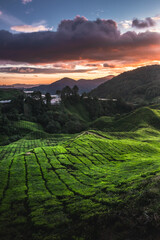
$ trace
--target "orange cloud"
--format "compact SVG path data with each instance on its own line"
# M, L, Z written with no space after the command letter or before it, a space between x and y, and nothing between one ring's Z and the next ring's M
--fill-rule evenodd
M23 25L19 26L13 26L12 25L11 30L18 32L30 33L32 32L47 31L51 29L49 28L48 28L43 25L36 26L28 25Z

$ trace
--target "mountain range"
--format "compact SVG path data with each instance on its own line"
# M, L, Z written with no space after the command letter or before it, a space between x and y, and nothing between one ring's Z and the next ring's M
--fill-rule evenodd
M79 89L79 93L81 94L84 92L88 93L89 92L100 85L101 84L109 80L114 76L112 75L107 76L102 78L99 78L91 80L82 79L78 80L76 80L69 78L64 78L55 82L52 83L48 85L40 85L29 89L29 90L36 91L40 91L43 93L49 92L51 94L55 94L57 90L62 90L65 86L69 86L71 88L75 85L77 85Z
M147 102L151 102L157 99L157 102L160 95L160 65L151 65L149 66L141 67L134 70L125 72L100 85L98 87L91 91L91 95L94 96L101 98L122 98L127 101L130 102L138 103Z

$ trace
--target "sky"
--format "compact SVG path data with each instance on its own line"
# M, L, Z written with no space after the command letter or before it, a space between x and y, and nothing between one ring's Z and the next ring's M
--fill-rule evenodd
M89 0L21 0L0 0L0 85L20 83L35 84L48 84L64 77L74 78L75 80L80 78L91 79L111 75L115 75L142 66L154 64L160 64L160 0L151 1L147 0L136 0L132 1L128 0L101 0L97 1Z

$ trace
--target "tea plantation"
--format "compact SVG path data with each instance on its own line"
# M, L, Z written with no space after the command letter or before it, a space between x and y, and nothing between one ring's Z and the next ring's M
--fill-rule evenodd
M159 201L160 197L160 135L159 131L148 126L147 128L140 128L134 132L115 132L87 131L75 136L70 137L65 135L58 138L29 140L23 139L8 145L0 147L0 237L1 240L15 239L49 240L74 239L78 240L91 239L98 240L107 239L156 239L159 233L160 217L160 205Z

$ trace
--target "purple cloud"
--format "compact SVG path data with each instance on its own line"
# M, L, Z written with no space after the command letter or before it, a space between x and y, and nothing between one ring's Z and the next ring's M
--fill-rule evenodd
M47 74L64 73L83 73L95 70L98 68L86 69L74 69L52 68L38 68L34 67L36 68L24 67L1 67L0 69L0 73L12 73L29 74Z
M145 28L152 27L156 25L156 23L152 18L148 17L149 18L145 18L145 20L141 20L137 19L137 18L132 21L132 27L135 27L141 29L141 28Z
M90 21L83 17L78 16L72 20L63 20L59 25L57 31L51 31L28 33L13 34L5 30L0 31L0 60L4 60L33 63L51 63L61 61L88 60L104 61L113 60L124 60L128 61L153 57L159 57L158 51L153 51L157 46L158 50L160 46L160 33L150 32L136 33L131 31L121 34L115 21L111 20L104 20L98 19L95 21Z

